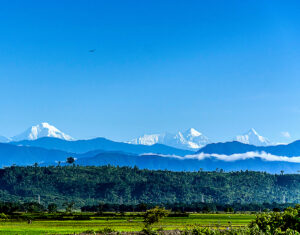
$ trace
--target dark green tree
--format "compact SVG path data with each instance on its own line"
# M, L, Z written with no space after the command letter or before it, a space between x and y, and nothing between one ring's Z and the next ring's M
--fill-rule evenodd
M64 204L66 213L70 213L71 214L73 210L73 208L75 204L74 202L65 202Z
M163 218L167 216L170 212L167 210L163 208L157 207L154 208L146 211L143 217L144 217L144 223L147 225L153 225L153 224L158 222Z
M72 157L68 157L66 162L69 164L73 164L75 161L76 160Z
M47 208L49 213L53 213L57 211L57 205L54 203L50 203Z

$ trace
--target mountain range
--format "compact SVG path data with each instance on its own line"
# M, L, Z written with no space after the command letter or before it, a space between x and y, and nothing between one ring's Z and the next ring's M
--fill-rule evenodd
M84 153L77 153L59 150L61 148L66 149L62 143L54 149L48 149L44 147L24 146L9 144L0 144L0 167L15 165L32 165L37 163L41 166L56 165L60 163L65 166L66 158L71 156L76 159L75 164L82 165L91 165L98 166L105 165L138 167L143 169L158 170L187 171L197 171L201 169L207 171L211 171L217 169L221 169L227 171L252 170L257 171L265 171L271 173L279 173L283 171L287 173L295 173L299 171L300 167L300 161L296 162L290 162L285 160L275 161L269 161L262 158L258 155L251 158L242 158L235 160L230 160L231 155L226 155L229 160L220 159L213 154L202 157L201 153L195 154L191 152L187 151L188 155L169 155L161 154L162 150L156 152L160 153L153 153L156 149L164 145L158 145L149 146L125 144L125 146L132 146L140 148L123 149L124 143L111 143L105 147L106 151L101 149L88 151ZM54 138L45 137L39 140L44 140L38 144L42 146L50 141L53 147L58 142L52 142ZM63 142L69 142L76 145L77 141L71 141L59 140ZM92 145L85 145L85 150L89 150L89 146L96 148ZM165 151L169 152L172 148L166 146ZM79 150L73 145L72 147L74 151ZM300 141L297 143L300 148ZM36 143L38 140L30 142ZM142 150L141 147L147 147ZM246 149L242 151L247 151L250 149ZM238 143L242 145L246 144ZM141 154L138 153L145 152Z
M189 128L188 130L183 131L179 131L173 134L169 133L153 134L145 134L130 141L126 141L125 143L133 144L138 145L146 145L161 144L169 146L176 148L189 150L196 151L206 145L215 142L210 139L200 132L193 128ZM59 139L66 140L70 141L75 139L69 135L61 131L57 128L45 122L40 124L33 126L29 128L20 134L9 138L0 135L0 143L4 143L21 141L26 140L36 140L45 137L51 137ZM268 139L260 135L252 127L249 131L242 135L238 136L233 139L242 143L254 145L259 146L267 146L272 144Z
M171 146L178 148L191 150L195 151L209 144L214 142L200 132L193 128L191 128L185 131L180 131L174 134L167 133L157 134L146 134L127 142L133 144L152 145L158 143ZM258 134L254 128L251 128L249 131L242 135L238 135L233 139L245 144L249 144L259 146L265 146L272 145L271 141L264 137Z
M155 134L146 134L130 141L127 143L135 144L152 145L158 143L178 148L185 149L193 150L198 149L206 145L211 142L207 137L193 128L191 128L185 131L180 131L174 134L169 133Z
M66 158L71 156L76 159L75 163L81 165L103 165L136 166L143 168L156 170L193 171L201 169L206 170L222 169L227 171L246 170L266 171L272 173L278 173L282 171L293 173L300 171L300 140L286 145L281 145L267 146L270 142L265 138L261 136L253 129L242 136L237 137L240 141L235 141L220 143L210 143L209 139L199 132L192 128L175 134L144 135L128 143L112 141L104 138L98 138L86 140L76 140L47 123L44 123L30 128L23 133L10 139L1 138L2 142L7 142L0 144L0 167L15 165L32 165L36 163L40 165L57 165L58 163L65 164ZM247 144L251 142L255 142L258 146Z

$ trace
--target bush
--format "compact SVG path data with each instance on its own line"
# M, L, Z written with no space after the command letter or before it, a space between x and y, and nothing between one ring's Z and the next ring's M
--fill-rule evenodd
M282 213L278 212L275 212L258 214L255 220L251 223L250 228L255 229L259 228L258 229L263 232L267 234L294 234L294 232L300 232L300 205L296 205L295 208L289 207Z
M7 219L9 217L3 213L0 213L0 219Z
M100 230L96 231L96 233L104 234L108 234L116 232L115 231L115 230L108 227L106 227Z
M258 233L253 230L253 231L246 227L247 228L242 228L225 230L213 229L208 227L204 227L196 226L195 227L191 229L187 229L182 233L185 235L251 235L258 235L262 234L258 232Z

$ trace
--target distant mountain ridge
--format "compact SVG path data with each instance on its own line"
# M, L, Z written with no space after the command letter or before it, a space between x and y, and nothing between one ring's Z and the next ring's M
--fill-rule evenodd
M87 140L79 140L69 141L61 139L48 137L44 137L36 140L26 140L9 143L11 144L21 146L26 146L39 147L47 149L53 149L58 150L80 154L83 153L96 150L111 151L120 151L128 153L141 154L145 153L168 154L172 154L182 156L195 153L192 151L179 149L164 145L160 144L150 145L152 146L142 145L135 145L121 142L117 142L113 141L103 138L98 138Z
M262 150L267 148L279 146L261 147L243 144L237 141L227 143L211 144L201 149L198 155L190 151L177 149L167 146L156 144L151 146L127 144L109 141L103 138L93 139L92 142L88 141L67 141L55 138L47 137L32 141L24 141L5 144L0 144L0 167L9 166L14 164L21 165L32 165L37 162L40 166L55 165L59 162L63 165L67 157L73 156L76 159L75 164L82 165L92 165L137 166L144 169L182 171L196 171L200 169L211 171L217 168L229 171L244 170L265 171L271 173L278 173L282 170L288 173L296 173L300 168L299 158L296 162L292 162L286 159L268 160L261 158L259 154L252 154L252 157L246 157L250 150L254 152L258 149ZM227 159L233 157L229 155L238 152L245 153L245 156L240 157L235 160ZM203 152L210 153L220 153L223 158L219 158L213 154L202 157ZM290 145L299 151L300 140ZM216 152L216 146L220 148ZM282 146L286 148L286 144Z
M211 142L207 137L193 128L191 128L185 131L180 131L174 134L167 133L157 134L146 134L130 141L128 141L128 143L135 144L152 145L158 143L178 148L192 150L196 150L202 147Z
M15 165L32 165L36 163L40 165L56 165L59 161L63 165L67 157L71 156L76 158L75 164L84 165L104 165L137 166L141 168L157 170L188 171L196 171L201 168L209 171L219 168L227 171L246 170L266 171L272 173L278 173L282 170L286 172L295 173L300 169L300 140L287 145L265 146L256 146L247 143L255 143L258 145L267 145L271 143L267 138L260 136L253 128L243 136L236 137L240 141L236 141L221 143L210 143L210 140L201 133L192 128L185 131L174 134L145 135L136 139L130 143L118 142L113 141L103 138L98 138L86 140L76 140L47 123L42 123L28 129L27 131L11 139L2 137L0 141L9 143L4 143L0 144L0 167ZM14 141L20 139L20 141ZM203 145L205 146L199 149Z
M239 171L243 170L260 171L272 173L280 173L282 170L286 173L297 173L297 171L300 167L300 163L295 163L280 161L265 161L258 157L253 159L239 160L232 162L219 160L213 157L207 158L201 160L188 158L184 159L168 156L154 155L137 155L118 152L103 152L91 157L81 157L76 160L76 164L84 166L103 166L103 165L139 167L140 169L159 170L182 171L197 171L201 170L208 171L215 171L216 169L228 171ZM50 163L45 165L52 165Z
M263 146L257 146L246 144L236 141L220 143L215 143L209 144L197 151L197 153L204 153L213 154L211 153L220 154L224 154L229 155L238 153L257 152L264 152L279 156L284 156L291 157L300 156L300 140L296 141L286 145Z
M0 167L15 165L33 165L34 163L53 162L53 163L57 161L65 161L67 157L72 156L73 156L73 154L66 152L58 150L50 150L38 147L16 146L9 144L0 143Z
M185 131L179 131L174 134L169 133L155 134L146 134L130 141L124 142L126 143L138 145L148 145L161 144L169 146L176 148L181 149L196 151L201 148L208 144L213 143L211 140L200 132L193 128L190 128ZM8 138L0 135L0 143L4 143L21 141L26 140L36 140L45 137L49 137L61 139L70 141L75 139L69 135L66 134L54 126L46 122L44 122L37 125L32 126L25 131L18 135ZM252 128L243 135L238 135L233 139L242 143L254 145L259 146L268 146L272 144L268 139L258 134L254 128Z
M45 137L34 140L26 140L17 142L3 143L0 144L0 167L14 165L12 164L23 165L32 165L35 163L41 163L50 162L55 163L59 161L64 162L66 158L71 156L75 158L88 158L103 152L109 152L113 151L118 152L122 152L128 154L134 154L136 155L145 153L152 154L172 154L182 156L194 153L190 151L178 149L163 145L157 144L152 146L136 145L114 142L103 138L99 138L90 140L68 141L56 138Z

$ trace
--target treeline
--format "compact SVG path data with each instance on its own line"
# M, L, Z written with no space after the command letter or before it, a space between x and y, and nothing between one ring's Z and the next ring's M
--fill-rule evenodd
M4 214L8 215L12 214L16 212L43 212L47 211L47 209L44 205L40 204L37 202L27 202L23 203L17 202L0 202L0 213L4 213ZM51 204L50 204L48 205L53 205ZM51 207L52 206L48 207L51 208ZM52 212L51 210L50 212Z
M277 212L284 211L288 207L294 206L294 204L262 203L264 204L240 204L236 203L232 204L226 204L204 203L193 203L189 204L181 203L175 203L173 204L160 204L159 206L167 209L175 213L198 212L196 213L225 212L266 212L273 211ZM157 207L157 205L153 204L149 204L141 203L136 205L112 204L104 203L100 203L95 205L89 205L81 207L81 212L96 212L100 213L107 212L120 212L118 213L127 212L144 212L147 210Z
M140 203L153 204L173 204L177 202L188 204L199 202L210 204L261 204L265 202L272 203L300 203L300 174L286 174L274 175L263 172L243 171L226 173L221 171L207 172L200 170L196 172L182 172L141 170L137 168L104 166L100 167L86 166L63 166L40 167L36 166L20 167L16 166L0 169L0 201L20 202L37 201L39 197L43 204L57 203L60 209L65 202L74 202L77 207L96 204L100 201L110 204L136 205Z
M296 206L293 204L264 203L262 204L225 204L203 203L195 203L187 204L183 203L165 204L161 204L159 205L142 203L136 204L117 204L103 203L99 203L94 205L87 205L80 208L82 212L96 212L100 215L105 212L114 212L118 213L129 212L144 212L148 210L152 209L158 206L167 209L174 213L181 213L181 215L185 215L182 213L193 212L201 213L228 212L266 212L273 211L277 212L284 211L288 207ZM58 208L58 205L54 203L50 203L47 207L45 204L41 204L37 202L27 202L23 203L19 202L0 202L0 212L9 215L13 214L16 212L30 212L28 213L46 212L53 213L58 211L70 213L73 212L76 206L74 202L66 202L63 204L64 208Z

